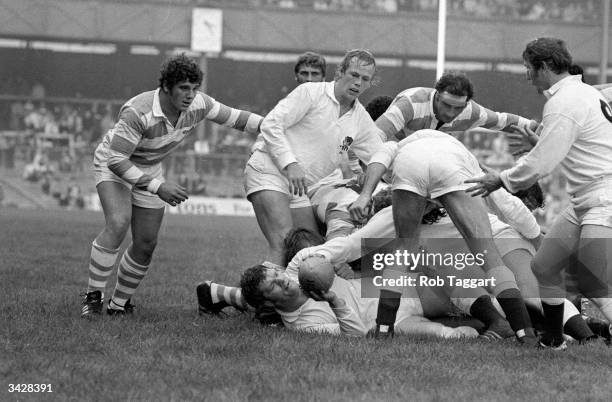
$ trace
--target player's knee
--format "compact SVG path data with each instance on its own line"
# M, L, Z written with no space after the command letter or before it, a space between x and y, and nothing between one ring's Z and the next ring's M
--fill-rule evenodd
M547 281L549 278L550 274L550 270L546 269L544 264L541 261L537 256L532 259L530 266L531 264L531 269L538 282Z
M502 292L509 289L517 289L517 283L513 273L510 269L504 266L499 266L489 270L486 274L488 278L492 280L488 288L496 296Z
M153 253L156 247L157 243L157 237L147 237L145 236L134 240L133 244L136 249L145 256L149 256L150 257Z
M121 214L114 214L106 219L106 230L114 236L123 238L129 227L131 218L130 216Z

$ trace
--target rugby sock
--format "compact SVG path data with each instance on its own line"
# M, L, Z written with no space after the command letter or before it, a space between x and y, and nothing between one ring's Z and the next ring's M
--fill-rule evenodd
M98 290L101 291L103 301L105 289L108 279L112 272L118 256L119 248L113 250L100 246L95 239L92 243L89 266L88 271L89 273L87 293Z
M550 304L546 302L542 301L542 305L544 313L546 320L546 328L549 336L556 342L562 340L563 336L563 326L564 304Z
M401 293L383 289L380 291L380 295L377 313L376 324L380 326L380 332L388 332L390 328L392 332L401 299Z
M212 302L213 304L221 302L224 302L230 306L240 309L245 310L248 308L248 305L242 294L241 288L237 287L226 286L210 282L211 296Z
M498 320L504 318L498 312L495 308L493 304L489 295L484 295L477 298L474 302L470 308L469 313L472 317L476 318L484 323L486 327L488 327Z
M499 293L496 297L511 327L517 334L520 337L524 336L526 330L531 328L528 312L519 290L516 288L509 288ZM524 332L518 332L522 330Z
M117 282L113 294L111 298L112 302L109 307L122 310L125 305L126 301L132 297L140 283L145 276L149 267L148 265L141 265L135 262L129 255L127 249L123 254L119 265L119 269L117 277Z
M541 331L545 329L546 320L541 310L541 309L529 304L526 304L527 311L534 329Z

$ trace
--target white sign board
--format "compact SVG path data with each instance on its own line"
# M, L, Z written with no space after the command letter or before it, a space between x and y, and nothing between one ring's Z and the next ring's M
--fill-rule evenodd
M194 8L192 15L192 23L191 50L199 52L220 52L222 49L222 9Z

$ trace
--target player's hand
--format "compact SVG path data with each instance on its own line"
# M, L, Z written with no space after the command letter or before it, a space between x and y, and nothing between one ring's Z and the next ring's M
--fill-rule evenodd
M353 220L360 221L367 219L369 215L371 202L371 198L362 194L361 193L357 199L349 205L348 210Z
M475 183L477 184L465 190L469 194L474 197L479 196L486 197L491 193L502 187L502 182L499 174L495 172L490 172L486 174L478 177L466 180L465 179L465 183Z
M311 291L307 292L307 295L316 301L324 301L330 304L332 308L342 307L346 305L345 301L337 296L334 291L328 290L327 292L315 291Z
M284 175L285 175L289 182L289 190L291 194L297 195L301 196L307 194L307 188L306 183L305 172L297 162L293 162L286 166L283 170Z
M334 188L346 187L358 193L360 193L364 183L365 183L365 177L366 177L365 173L361 173L354 175L349 179L342 183L334 184Z
M521 127L514 125L510 126L514 129L514 133L507 133L506 136L508 140L509 151L513 156L517 156L526 152L528 152L534 147L537 142L539 138L536 132L529 127Z
M336 265L334 266L334 270L337 276L341 277L341 278L349 280L350 279L354 279L355 275L354 271L352 269L349 264L345 263L340 263L342 264Z
M188 199L188 194L185 188L177 184L169 182L162 183L158 189L157 194L161 199L172 206L175 206L179 204Z

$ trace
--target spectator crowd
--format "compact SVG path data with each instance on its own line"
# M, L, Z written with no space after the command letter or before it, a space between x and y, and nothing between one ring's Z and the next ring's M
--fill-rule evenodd
M537 21L548 20L580 23L597 21L599 19L601 3L599 0L447 0L447 7L449 15L470 16L485 18L508 18ZM385 13L408 12L435 12L438 7L438 0L179 0L184 4L217 7L243 7L247 5L253 7L275 7L287 9L297 9L321 11L340 11ZM148 0L157 3L167 3L171 0Z

